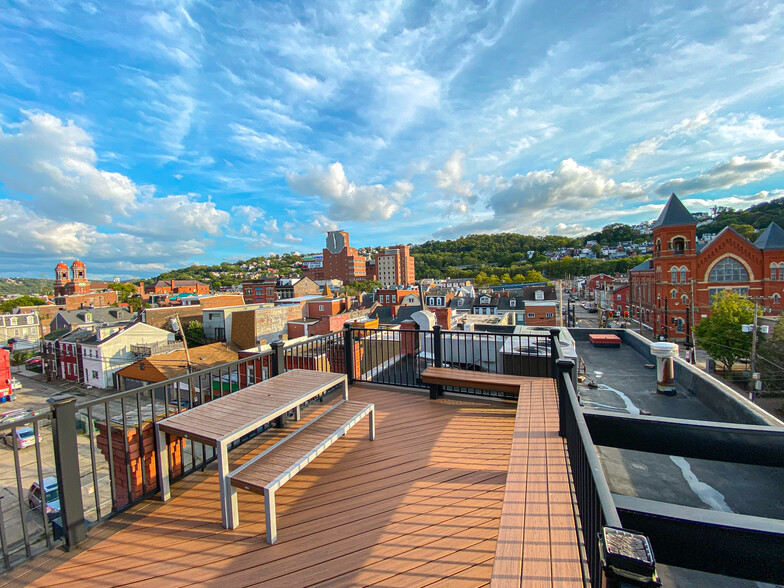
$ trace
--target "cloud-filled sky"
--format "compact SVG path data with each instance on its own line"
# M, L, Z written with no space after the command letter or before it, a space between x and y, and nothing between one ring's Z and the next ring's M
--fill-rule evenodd
M0 275L52 276L56 261L82 258L92 277L146 277L174 267L241 259L273 252L321 250L326 230L347 229L355 246L413 243L479 232L579 235L613 222L633 223L654 218L674 190L694 212L717 204L743 208L784 194L784 5L777 2L664 2L482 1L276 2L0 0Z

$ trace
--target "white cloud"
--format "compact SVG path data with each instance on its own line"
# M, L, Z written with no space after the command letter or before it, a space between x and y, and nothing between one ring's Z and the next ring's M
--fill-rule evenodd
M133 207L134 223L117 223L117 228L130 234L153 236L163 239L174 239L178 240L195 238L203 234L218 236L222 231L223 227L229 223L231 217L228 212L219 209L211 199L204 201L195 200L193 195L171 195L163 197L144 197Z
M84 130L70 121L64 124L59 118L45 113L25 112L27 119L16 125L8 125L14 132L10 133L0 128L0 182L10 190L31 198L29 205L33 209L65 219L108 224L114 215L128 216L140 190L128 177L118 173L101 170L96 166L97 156L92 147L92 139Z
M249 205L238 205L231 208L231 213L233 216L241 218L251 225L264 218L266 212L261 208Z
M500 217L513 216L521 219L534 213L549 212L556 208L567 210L587 210L596 205L599 201L618 196L629 197L642 196L644 192L640 186L632 183L617 183L612 179L589 167L579 165L573 159L565 159L553 170L537 170L511 178L509 187L494 194L490 200L490 204L496 215Z
M236 123L231 123L230 126L234 133L233 140L248 149L254 154L270 151L292 151L296 147L290 143L283 137L275 136L265 132L260 132L243 125Z
M713 190L726 189L744 185L767 178L777 173L784 171L784 151L776 151L756 159L750 160L744 156L736 156L724 163L719 164L708 170L690 179L676 178L663 183L657 188L656 192L661 195L667 195L674 192L680 195L685 195Z
M341 162L335 162L326 169L319 168L299 176L291 175L287 176L287 180L292 190L302 195L317 196L328 205L328 216L336 221L345 220L386 221L401 210L402 206L413 190L413 185L407 181L397 181L389 188L379 184L371 185L358 185L348 180Z
M284 242L294 244L300 243L304 240L302 238L296 237L291 234L286 234L284 238Z
M471 205L476 202L477 198L473 191L473 184L463 179L465 154L458 150L453 152L442 169L434 171L434 180L437 188L443 192L442 205L448 207L451 212L465 214Z
M277 219L270 219L264 226L264 230L267 232L272 232L276 233L279 232L279 228L277 223Z

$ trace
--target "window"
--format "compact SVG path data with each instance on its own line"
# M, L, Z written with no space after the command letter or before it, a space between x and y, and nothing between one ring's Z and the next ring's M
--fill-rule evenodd
M778 293L774 293L772 299L773 297L774 304L779 304L780 296Z
M730 257L726 257L720 261L714 266L709 275L709 282L739 282L748 281L749 277L747 272L743 265L735 259Z
M777 264L775 263L771 263L770 266L770 273L771 271L770 279L773 281L777 281L778 277L777 276Z
M655 254L657 257L661 255L661 243L660 239L657 239L655 246Z
M32 316L28 316L27 319L27 324L33 324L34 320L34 317Z
M680 237L675 237L671 242L670 247L675 255L683 255L685 251L686 247L686 243L684 238Z
M681 301L683 305L688 305L688 296L684 294L681 298Z
M97 371L93 370L92 373L92 377L93 379L97 379L99 375Z
M780 281L784 280L784 263L779 263L778 266L778 280Z
M677 267L673 266L670 271L671 275L671 277L670 281L674 284L678 282L678 277L679 273Z
M16 326L17 324L17 320L19 320L15 317L14 317L10 319L10 325L12 326Z
M554 317L553 313L546 313L544 317L549 319Z
M319 311L324 311L324 305L319 305Z
M539 301L544 300L544 292L540 290L537 290L535 293L535 300Z
M672 299L676 299L677 295L677 291L674 289L672 289L671 292L671 297Z
M687 269L684 265L680 269L680 282L685 284L686 283L686 279Z
M535 318L535 313L527 313L527 317L530 318Z
M516 301L513 297L511 300L510 298L510 307L516 307Z

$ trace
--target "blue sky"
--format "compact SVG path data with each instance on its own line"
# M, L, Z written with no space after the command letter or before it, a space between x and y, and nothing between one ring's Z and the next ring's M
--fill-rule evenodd
M655 217L672 190L695 212L716 204L743 208L784 194L784 6L777 2L441 2L190 2L0 1L0 275L52 276L56 261L82 258L93 277L142 277L194 263L214 263L276 252L321 250L327 229L349 230L353 246L414 243L484 231L579 235L613 222L637 222Z

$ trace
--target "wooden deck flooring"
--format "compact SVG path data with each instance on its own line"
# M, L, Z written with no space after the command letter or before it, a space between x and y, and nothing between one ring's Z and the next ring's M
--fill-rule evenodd
M376 441L369 441L364 427L356 427L283 487L278 494L278 543L269 546L265 540L264 503L256 494L239 492L241 524L235 531L222 529L215 465L174 484L170 502L146 501L93 530L88 546L72 555L54 551L13 572L14 586L149 586L160 587L197 585L246 586L487 586L492 573L516 414L516 405L452 399L430 400L424 395L353 385L350 399L376 403ZM527 533L520 540L551 541L553 556L561 563L576 556L576 531L567 525L553 534ZM277 430L232 452L232 469L282 437ZM529 585L556 585L556 567ZM546 440L547 452L563 460L563 444ZM304 423L324 408L303 410ZM545 454L539 453L528 460L528 468L538 464ZM546 489L530 498L547 502ZM530 415L535 415L540 407L532 405Z

